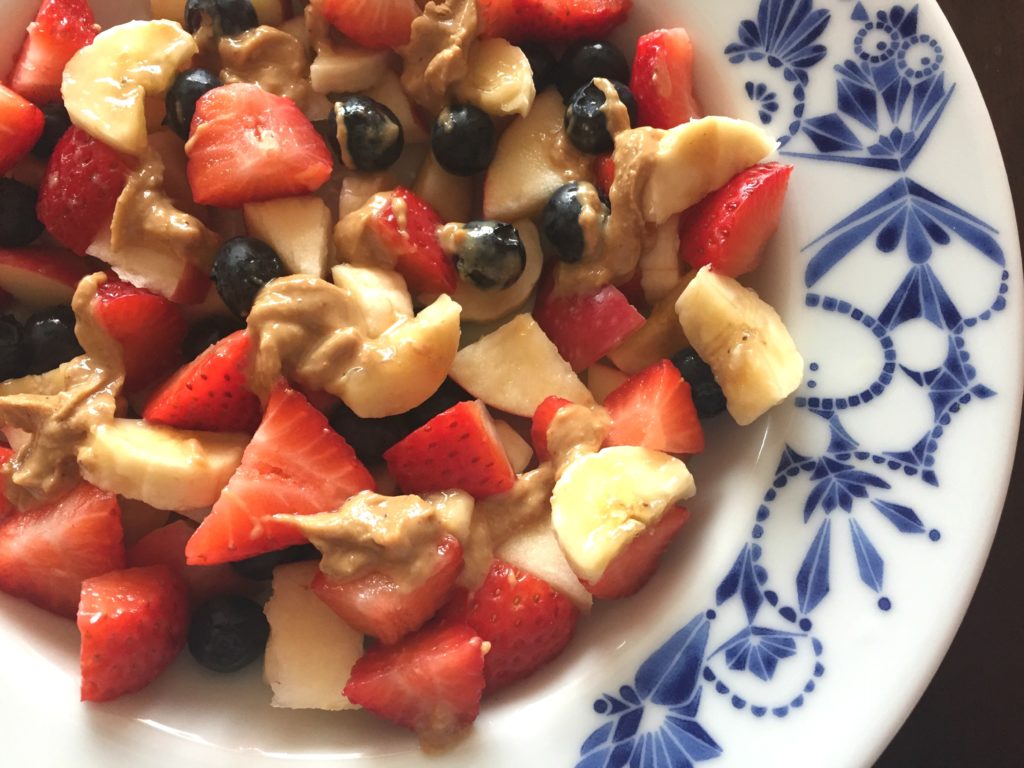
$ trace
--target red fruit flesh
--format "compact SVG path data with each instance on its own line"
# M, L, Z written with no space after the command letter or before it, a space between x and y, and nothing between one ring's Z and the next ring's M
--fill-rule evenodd
M91 43L98 32L92 12L86 0L43 0L36 18L28 27L26 40L23 44L10 78L11 88L36 104L42 104L60 100L63 71L70 58L81 48Z
M438 239L438 231L443 223L437 212L411 191L403 187L398 187L391 193L389 203L374 214L370 223L382 249L394 257L396 270L405 279L412 295L433 295L454 292L457 284L457 275L452 259L445 254Z
M483 641L465 624L425 628L394 646L378 645L368 650L354 665L343 694L352 702L394 723L415 730L422 740L442 744L476 719L485 682Z
M515 475L486 408L478 400L459 403L435 417L385 452L384 458L392 475L405 493L424 493L460 488L478 499L508 491L514 483Z
M760 265L765 247L778 228L793 166L769 163L754 166L740 173L718 191L712 193L681 216L679 224L681 261L695 269L710 264L717 273L732 277L739 277L752 271Z
M0 474L0 522L6 519L6 517L15 511L15 507L7 498L5 492L8 481L6 475ZM14 456L14 451L10 447L0 446L0 466L4 465Z
M595 166L596 175L597 179L596 184L598 188L603 194L608 195L614 180L615 170L615 165L613 156L610 154L599 157Z
M209 514L189 541L185 551L189 565L205 565L239 560L304 542L304 538L293 525L272 519L275 514L303 515L335 510L353 494L374 488L373 478L344 439L328 426L326 418L298 393L281 385L271 394L262 422L244 453L241 463Z
M186 151L188 158L187 174L195 203L232 208L248 203L304 194L317 190L327 181L333 171L333 158L325 142L311 123L291 99L274 95L253 84L237 83L212 89L198 100Z
M124 567L125 557L120 510L115 496L83 482L56 501L46 503L26 511L12 513L0 525L0 591L26 599L55 614L70 617L75 615L83 580Z
M105 701L142 689L162 673L171 663L184 646L188 625L188 597L186 587L180 576L167 566L157 565L110 572L83 582L77 622L81 637L81 697L83 701Z
M73 125L59 141L49 161L37 204L37 215L53 237L79 255L84 255L88 247L95 239L101 228L109 225L117 200L125 186L129 168L122 156Z
M503 37L513 41L532 40L543 42L570 42L583 39L602 39L626 19L632 6L632 0L477 0L483 37Z
M414 0L323 0L321 11L325 19L337 29L360 45L369 48L396 48L409 42L411 23L421 12Z
M425 624L447 600L462 568L462 547L458 540L449 535L439 541L436 548L437 561L430 573L421 583L400 585L387 574L373 573L342 583L334 581L319 571L312 584L312 591L353 628L376 638L385 644L393 644Z
M693 45L685 29L674 28L655 31L639 37L633 65L630 86L637 102L639 124L661 129L668 129L700 116L701 112L693 92Z
M0 175L7 173L18 161L28 153L38 140L43 130L45 119L41 110L12 90L0 85Z
M552 421L562 407L572 403L564 398L553 396L549 396L538 406L532 418L531 429L531 441L536 455L539 462L549 461L551 457L547 443L547 433Z
M248 388L246 383L251 351L251 340L246 331L242 330L222 339L176 373L152 395L143 412L143 417L148 421L182 429L228 432L254 432L260 423L261 409L259 400Z
M692 399L691 388L682 378L677 368L669 360L662 360L630 378L607 396L603 404L613 420L605 444L613 446L638 446L674 454L696 454L704 450L704 434Z

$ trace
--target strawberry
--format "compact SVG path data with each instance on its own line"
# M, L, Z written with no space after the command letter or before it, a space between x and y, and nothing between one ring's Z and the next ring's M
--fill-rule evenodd
M369 48L396 48L410 42L412 21L420 14L420 9L414 0L322 0L321 12L325 19L337 29L360 45Z
M334 582L322 572L318 573L312 584L312 591L353 628L376 638L385 644L394 644L407 634L420 628L447 599L462 569L462 547L457 538L446 534L438 543L436 549L437 563L421 583L400 586L391 577L382 573L372 573L344 583Z
M212 597L229 594L245 594L252 591L253 582L240 576L227 564L208 566L192 566L186 564L185 551L186 545L196 528L189 522L180 519L149 532L127 549L127 564L132 567L166 565L176 572L186 583L193 605L198 605Z
M5 491L8 480L6 475L0 473L0 521L2 521L15 510L14 505L6 497ZM7 463L14 455L14 451L10 447L0 446L0 466Z
M378 645L369 649L353 666L344 694L352 702L394 723L415 730L423 741L443 743L471 723L476 717L485 683L483 642L469 626L461 625L428 626L394 646Z
M102 227L109 226L117 201L126 184L129 168L126 162L119 153L96 140L79 128L72 126L59 141L49 161L37 204L37 214L40 220L57 240L80 255L84 254Z
M531 441L536 455L539 462L549 461L551 457L547 444L547 433L553 419L562 407L571 404L569 400L555 396L549 396L538 406L532 418L531 429Z
M60 100L63 71L70 58L81 48L91 43L99 31L87 0L43 0L35 20L28 27L26 40L23 44L10 79L11 88L38 105Z
M586 293L564 296L554 294L552 274L550 273L541 281L533 314L538 323L575 371L581 371L596 362L644 323L644 318L628 301L619 289L611 285Z
M792 167L775 162L754 166L740 173L720 189L712 193L681 216L679 224L680 240L679 252L681 260L695 269L710 264L715 271L730 277L739 277L759 267L765 246L778 228Z
M198 100L186 150L188 157L187 174L196 204L235 208L247 203L303 194L317 190L329 179L333 169L333 159L329 148L308 119L291 99L266 92L256 84L235 83L210 90Z
M180 576L167 566L155 565L110 572L85 581L82 586L77 622L81 637L81 700L86 701L107 701L142 689L160 675L172 662L184 646L189 622L188 599L186 587Z
M210 347L176 373L151 396L143 411L143 417L148 421L179 428L223 432L254 432L259 424L261 416L260 400L247 388L246 382L252 344L248 332L241 330L230 335Z
M661 129L669 129L700 115L700 110L693 93L693 46L687 31L681 27L653 31L639 38L633 64L630 86L637 103L639 124Z
M387 450L383 456L392 475L405 493L422 493L459 488L479 499L510 490L515 480L515 476L490 415L480 400L459 403L438 415Z
M374 213L369 222L370 230L376 238L379 248L394 257L396 269L406 281L413 295L451 293L456 289L457 275L453 261L442 250L437 234L443 222L436 211L411 191L403 187L397 187L390 195L389 202ZM401 216L395 212L401 208Z
M603 39L617 26L626 20L632 5L632 0L477 0L483 37L501 37L516 41L529 40L533 41L563 43L583 39Z
M660 557L673 538L688 520L689 514L687 508L676 506L666 512L652 528L639 534L607 567L600 580L593 584L581 582L593 596L600 599L616 599L630 596L643 587L656 571Z
M298 393L281 384L271 394L260 426L244 453L241 463L212 509L188 543L185 556L189 565L206 565L239 560L304 542L304 537L290 524L273 520L272 516L279 513L310 514L335 510L355 493L375 487L373 478L344 439L329 427L326 418Z
M142 389L168 372L181 362L181 350L187 327L179 305L151 292L120 280L109 280L99 287L93 307L96 318L121 346L126 370L125 386L130 392Z
M577 611L570 600L541 579L500 560L495 560L482 584L466 603L464 621L483 638L492 645L485 659L485 677L488 690L493 690L526 677L558 655L568 644L573 634L577 618Z
M44 127L45 119L41 110L12 90L0 85L0 175L6 174L15 164L31 150L38 140Z
M83 580L124 567L125 557L120 510L115 496L83 482L57 500L8 516L0 525L0 591L26 599L55 614L70 617L75 615Z
M630 378L608 395L603 404L613 420L605 444L613 446L632 445L675 454L696 454L704 450L704 434L691 394L691 387L682 377L678 369L669 360L662 360Z
M612 154L607 154L599 157L595 165L596 179L596 185L600 192L606 195L610 193L611 187L614 180L615 170L615 166L614 159Z

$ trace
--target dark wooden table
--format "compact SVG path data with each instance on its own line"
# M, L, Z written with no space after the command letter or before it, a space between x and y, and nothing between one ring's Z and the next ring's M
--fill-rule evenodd
M875 768L1019 768L1024 766L1024 591L1024 452L1019 444L1012 481L995 545L974 599L947 659L912 715ZM1018 226L1024 233L1024 2L1020 0L938 0L950 21L977 76L998 133L1016 203ZM1006 344L1024 344L1024 339L1006 339ZM1016 286L1019 301L1022 286Z

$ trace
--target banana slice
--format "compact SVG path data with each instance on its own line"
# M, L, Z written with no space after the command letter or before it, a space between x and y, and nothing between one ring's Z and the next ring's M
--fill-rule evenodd
M240 462L249 437L244 435L176 430L172 428L148 424L140 420L116 419L112 423L96 426L78 454L78 461L84 478L101 489L144 502L158 509L184 511L212 506Z
M144 97L162 93L169 87L177 71L187 65L198 50L194 40L176 21L156 20L152 21L134 21L111 28L99 34L92 43L78 51L67 64L63 74L62 95L72 122L98 140L119 151L139 157L148 145Z
M684 462L667 454L644 448L625 446L608 448L576 458L565 470L555 485L551 498L553 527L560 546L577 576L591 583L598 582L609 564L640 534L656 523L671 506L694 495L695 483Z
M684 333L695 350L710 366L726 398L728 410L739 425L749 424L795 391L802 381L804 362L791 336L777 312L754 292L731 278L720 275L706 267L701 269L679 297L676 308Z
M496 117L515 115L526 116L531 109L536 93L532 70L528 59L522 50L501 38L480 40L472 47L469 58L469 73L456 86L455 95L458 100L469 103Z

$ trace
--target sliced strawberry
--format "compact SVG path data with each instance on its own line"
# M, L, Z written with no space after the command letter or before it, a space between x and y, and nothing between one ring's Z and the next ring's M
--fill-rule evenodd
M636 98L639 124L661 129L670 129L701 114L693 92L693 46L687 31L681 27L654 31L640 37L637 44L630 83L630 88Z
M570 42L582 39L600 39L605 37L617 26L626 20L632 5L632 0L478 0L478 11L480 15L480 27L484 37L503 37L514 41L531 40L546 42Z
M60 100L63 71L70 58L81 48L91 43L99 31L87 0L43 0L36 18L28 27L26 40L23 44L10 79L11 88L38 105Z
M515 475L487 409L479 400L460 403L438 415L386 451L383 455L390 471L401 489L407 493L422 493L459 488L479 499L510 490L515 480Z
M716 272L732 277L738 277L754 270L759 266L766 245L778 228L793 166L769 163L754 166L740 173L718 191L712 193L681 216L679 224L681 260L695 269L710 264Z
M60 139L49 161L43 183L40 189L37 213L40 220L57 240L80 255L84 254L102 227L109 225L117 200L124 188L129 171L128 165L119 153L94 139L84 131L73 126Z
M611 285L587 293L564 296L554 293L552 276L550 272L540 283L533 315L538 323L575 371L581 371L599 360L645 322L644 318L629 302L619 289Z
M253 582L240 576L227 564L208 566L192 566L186 564L185 548L196 528L185 520L176 520L145 535L127 550L127 562L129 566L136 567L156 565L167 565L185 580L193 606L215 596L235 594L246 594L252 592Z
M596 184L598 188L603 194L608 195L614 180L615 170L615 165L613 157L610 153L599 157L595 165L595 169L597 180Z
M689 518L688 509L676 506L666 512L653 527L637 536L607 567L600 580L593 584L583 581L584 585L593 596L602 599L614 599L631 596L643 587L656 571L660 556Z
M120 280L109 280L99 287L93 309L98 320L121 346L126 370L125 389L138 391L167 373L181 363L182 345L187 328L180 306L159 295Z
M555 396L549 396L538 406L532 418L531 429L531 441L539 463L552 459L547 444L547 433L553 419L562 407L572 403L568 400Z
M437 234L443 222L436 211L411 191L403 187L397 187L390 195L389 203L375 212L369 223L380 248L394 257L396 270L402 275L414 295L451 293L456 289L457 275L453 261L442 250ZM396 213L396 208L401 208L401 214Z
M187 589L181 577L164 564L109 572L83 582L77 622L81 637L81 700L86 701L106 701L141 689L158 677L172 662L185 645L189 618Z
M252 345L248 333L242 330L228 336L209 348L177 372L151 396L143 412L143 417L148 421L184 429L226 432L254 432L260 423L261 409L259 400L248 388L246 383Z
M470 724L476 718L485 683L483 642L469 626L462 625L430 626L392 646L378 645L368 650L354 665L343 694L352 702L394 723L414 730L427 742L442 743Z
M12 90L0 85L0 175L6 174L16 163L30 151L40 137L44 126L45 119L41 110Z
M613 446L627 445L643 447L675 454L696 454L704 450L704 435L692 397L690 385L683 379L678 369L669 360L662 360L630 378L607 396L603 404L613 420L605 444Z
M6 486L8 481L6 475L0 473L0 521L2 521L15 510L14 506L7 498L5 492ZM14 452L11 448L4 446L0 446L0 467L13 457Z
M577 618L577 611L570 600L541 579L500 560L495 560L482 584L466 603L465 622L492 646L485 659L485 674L488 690L493 690L524 678L557 656L568 644L573 634Z
M321 11L325 19L337 29L360 45L369 48L396 48L409 42L412 22L421 12L414 0L323 0Z
M312 584L312 591L353 628L388 644L393 644L409 633L418 629L431 618L450 595L452 588L462 569L462 547L457 538L446 534L438 543L436 550L436 563L421 583L400 585L385 573L374 573L343 583L335 582L319 571Z
M260 426L244 453L241 464L209 514L189 541L186 550L187 562L192 565L205 565L239 560L304 542L304 538L293 525L272 520L274 514L310 514L334 510L354 494L374 487L373 478L344 439L329 427L326 418L298 393L282 384L271 394Z
M125 557L120 510L115 496L83 482L59 499L7 517L0 525L0 591L26 599L58 615L74 617L83 580L124 567Z
M236 83L211 90L198 100L186 150L188 157L187 173L195 202L199 204L235 208L247 203L303 194L317 190L329 179L333 169L333 159L329 148L308 119L291 99L271 94L254 84Z

